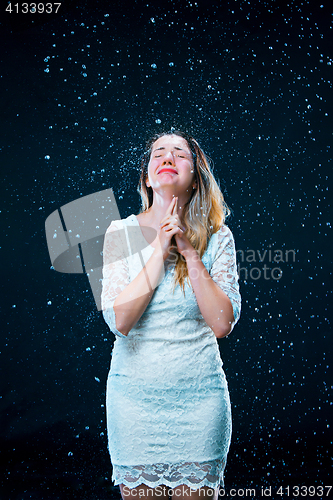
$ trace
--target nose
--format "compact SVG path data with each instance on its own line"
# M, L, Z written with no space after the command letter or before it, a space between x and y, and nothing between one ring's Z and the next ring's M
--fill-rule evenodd
M168 151L164 156L162 165L170 165L174 164L174 157L172 152L170 151Z

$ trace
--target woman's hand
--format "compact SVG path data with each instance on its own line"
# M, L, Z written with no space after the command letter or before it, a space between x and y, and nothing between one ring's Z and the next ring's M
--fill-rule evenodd
M166 214L161 221L159 235L160 241L162 248L163 255L164 261L170 252L170 248L172 247L172 239L174 235L178 252L184 256L189 251L194 251L194 249L184 233L184 229L182 226L180 219L178 215L178 198L174 197L166 212Z
M160 226L158 233L158 237L161 247L164 261L167 258L173 245L172 238L177 234L182 234L183 232L178 214L177 213L177 199L175 196L167 209L165 216L161 219Z

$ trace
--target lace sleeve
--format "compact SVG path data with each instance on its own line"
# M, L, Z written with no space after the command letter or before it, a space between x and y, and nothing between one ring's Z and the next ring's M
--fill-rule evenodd
M217 251L215 255L210 273L212 278L228 296L232 304L235 322L236 323L240 317L241 305L241 299L239 291L237 267L236 264L236 254L234 240L233 236L229 228L223 226L216 234L217 238L218 238Z
M114 221L109 227L105 235L103 250L103 268L102 295L101 299L103 316L110 329L113 333L122 337L127 337L117 330L114 310L113 308L114 302L117 297L130 282L127 258L127 241L124 227L120 221Z

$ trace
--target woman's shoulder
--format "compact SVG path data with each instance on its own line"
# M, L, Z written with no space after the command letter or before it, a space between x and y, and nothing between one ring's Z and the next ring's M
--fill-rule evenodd
M235 246L234 241L233 235L229 227L223 224L211 237L206 251L207 257L212 264L220 256L225 253L233 252L234 246Z
M137 223L136 215L132 214L127 217L127 218L115 220L112 220L110 224L107 229L107 232L116 231L122 229L126 226L129 226Z
M234 246L234 238L232 233L229 227L224 224L211 236L208 245L207 250L210 255L214 255L230 245Z
M220 241L226 239L233 239L233 235L229 227L224 224L222 224L220 228L213 234L211 239L214 237L215 240Z

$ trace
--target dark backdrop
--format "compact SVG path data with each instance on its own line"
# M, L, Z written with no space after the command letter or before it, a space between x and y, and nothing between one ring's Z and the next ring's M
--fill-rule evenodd
M106 435L104 397L113 339L95 305L86 275L62 274L51 269L44 229L46 216L61 206L80 197L112 186L122 218L140 209L136 188L143 145L150 134L176 127L191 132L211 158L232 214L228 221L238 249L243 306L241 319L230 337L219 342L230 389L233 411L233 437L226 474L226 488L255 488L259 499L261 487L272 487L272 498L287 498L287 486L328 484L331 454L330 403L332 378L330 371L332 263L332 243L330 193L332 126L332 5L328 0L252 1L91 1L63 1L57 13L23 13L20 2L11 13L1 7L0 134L2 244L1 248L2 315L1 326L1 458L2 476L0 499L95 499L119 498L118 488L112 488ZM280 485L284 496L276 493Z

